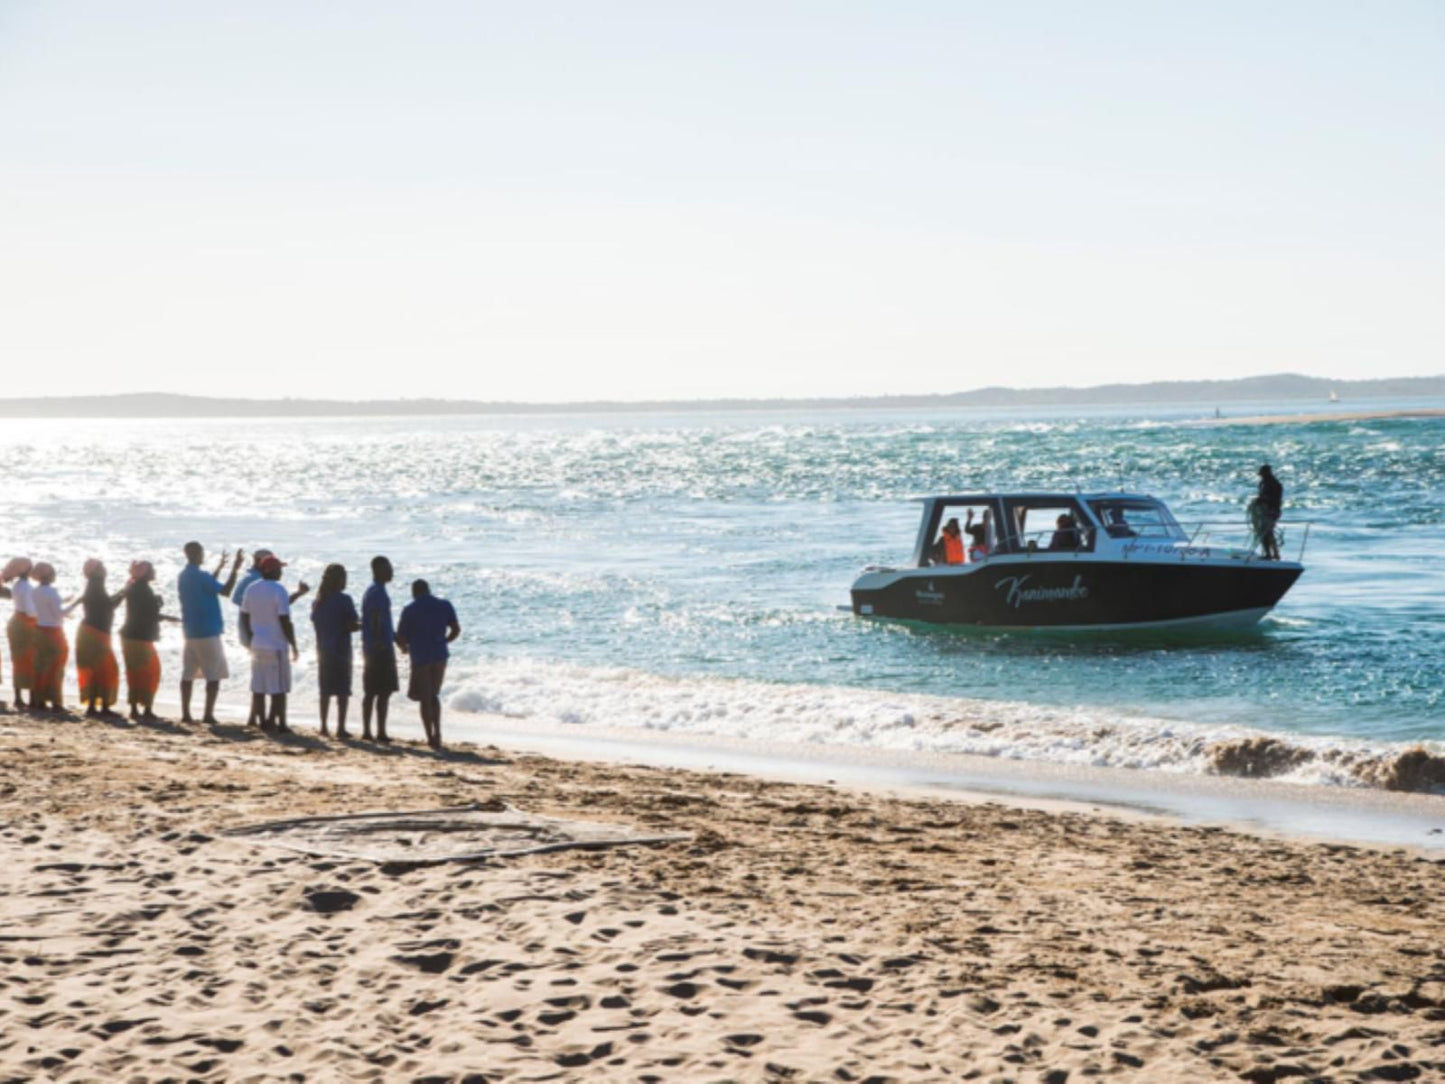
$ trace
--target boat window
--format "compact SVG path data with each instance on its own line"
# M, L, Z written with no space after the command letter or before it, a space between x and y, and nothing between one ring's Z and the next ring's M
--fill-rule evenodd
M981 501L974 503L944 504L939 511L928 553L928 563L934 565L971 563L985 559L988 553L997 546L996 515L992 502ZM951 524L957 525L957 535L953 536ZM955 537L956 541L949 542L949 536Z
M1006 501L1006 515L1012 520L1014 547L1027 551L1072 552L1093 550L1093 529L1077 502L1069 498L1043 497L1039 498L1016 498Z
M1137 499L1099 499L1090 502L1090 506L1109 536L1116 538L1136 538L1160 540L1186 540L1186 534L1167 509L1160 502Z

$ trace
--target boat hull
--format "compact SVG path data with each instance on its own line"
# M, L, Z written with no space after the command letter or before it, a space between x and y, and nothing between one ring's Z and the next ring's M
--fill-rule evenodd
M1304 570L1294 562L1235 561L1212 563L1178 561L1003 559L968 566L869 571L860 576L852 591L852 607L855 614L981 628L1034 628L1061 631L1099 629L1237 628L1254 624L1280 600Z

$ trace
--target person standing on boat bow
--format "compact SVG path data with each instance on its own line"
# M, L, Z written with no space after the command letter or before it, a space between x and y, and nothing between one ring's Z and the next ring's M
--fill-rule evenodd
M1263 558L1267 560L1280 560L1280 555L1275 528L1282 514L1283 487L1274 474L1269 464L1264 464L1258 469L1259 481L1257 496L1251 504L1251 514L1256 534L1261 546Z

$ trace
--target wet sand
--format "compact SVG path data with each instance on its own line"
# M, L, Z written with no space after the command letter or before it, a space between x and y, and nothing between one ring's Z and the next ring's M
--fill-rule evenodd
M576 762L483 746L437 756L408 743L385 752L301 734L279 743L237 727L152 727L0 718L0 1078L540 1080L1083 1080L1420 1080L1445 1078L1445 869L1430 855L1263 837L1220 828L1079 811L921 798L684 769ZM217 833L256 820L367 810L427 808L494 799L537 813L691 834L688 842L590 852L570 851L472 865L394 868L259 848Z

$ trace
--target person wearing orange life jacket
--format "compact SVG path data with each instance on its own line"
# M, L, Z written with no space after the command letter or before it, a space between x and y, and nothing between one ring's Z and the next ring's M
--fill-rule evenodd
M957 565L965 562L965 547L957 518L950 518L943 527L941 535L934 545L930 555L933 564Z

